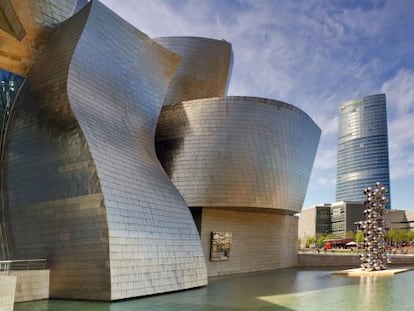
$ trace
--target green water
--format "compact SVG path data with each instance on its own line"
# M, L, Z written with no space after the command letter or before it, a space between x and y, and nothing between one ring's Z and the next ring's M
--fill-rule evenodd
M332 276L328 270L307 270L288 269L270 272L257 273L210 279L208 287L174 293L121 301L112 303L57 300L52 300L15 304L14 311L61 311L71 310L104 311L162 310L276 310L288 311L292 310L327 311L337 310L356 311L393 311L414 310L414 271L399 274L393 277L354 277Z

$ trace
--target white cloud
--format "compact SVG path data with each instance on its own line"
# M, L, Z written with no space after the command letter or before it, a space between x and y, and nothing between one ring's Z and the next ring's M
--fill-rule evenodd
M394 77L384 83L382 89L387 95L387 99L388 107L391 108L389 124L389 139L391 175L394 178L404 178L408 176L414 176L414 130L413 126L414 122L414 71L404 69L400 69Z
M319 148L318 150L318 154L315 161L314 165L314 169L317 170L330 172L335 171L336 167L337 149L335 148Z
M163 1L103 0L114 10L150 36L186 35L211 37L219 39L224 38L233 44L235 60L229 94L234 95L247 95L268 97L287 101L300 107L310 114L323 113L333 116L341 102L377 91L378 85L372 77L382 73L381 59L375 58L365 59L364 50L370 41L366 39L360 47L355 44L360 38L378 34L374 29L387 27L380 24L386 15L379 4L370 4L371 10L363 10L358 6L351 8L336 7L332 2L314 2L306 1L299 4L288 1L273 2L269 1L248 0L235 2L221 1Z
M414 113L414 71L408 70L403 68L399 70L397 74L391 79L385 82L382 87L382 91L387 94L389 105L393 105L398 115L402 115L408 113Z
M323 134L310 183L322 185L333 192L335 179L337 118L339 106L346 101L381 92L386 92L390 117L389 121L391 170L392 177L414 176L411 170L413 158L413 133L408 126L414 122L412 115L414 92L413 61L414 47L410 30L414 28L414 22L411 17L414 13L414 2L409 0L333 1L245 0L233 1L211 0L207 1L187 0L176 1L168 0L101 0L108 6L151 37L162 36L200 36L226 40L232 43L235 57L229 95L246 95L274 98L296 105L310 115L322 129ZM403 168L410 163L410 168Z

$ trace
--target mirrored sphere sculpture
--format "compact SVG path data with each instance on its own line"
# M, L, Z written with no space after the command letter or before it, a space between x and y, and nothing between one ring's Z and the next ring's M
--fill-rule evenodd
M377 182L374 188L368 187L364 191L366 198L364 203L365 207L364 213L366 216L366 220L357 223L358 229L363 231L364 235L364 239L365 253L360 255L361 261L362 261L361 268L366 271L375 271L387 269L387 263L389 263L387 258L384 239L385 233L385 223L384 219L385 205L387 202L385 195L387 191L386 187L379 182Z

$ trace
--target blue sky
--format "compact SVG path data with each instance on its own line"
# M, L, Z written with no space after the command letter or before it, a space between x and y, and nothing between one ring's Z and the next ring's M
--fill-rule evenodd
M299 107L312 117L323 131L304 206L335 201L335 191L338 113L339 105L353 99L378 93L387 93L387 98L392 208L414 210L414 204L411 198L414 190L414 17L414 0L351 0L347 1L337 0L314 1L308 0L156 0L101 0L104 4L142 31L151 37L166 36L197 36L224 39L232 43L235 60L228 95L254 96L265 97L284 101Z

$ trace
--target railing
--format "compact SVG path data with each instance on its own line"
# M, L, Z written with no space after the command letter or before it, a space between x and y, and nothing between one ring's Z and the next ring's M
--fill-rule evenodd
M366 253L364 249L355 249L351 250L351 249L346 250L340 249L330 249L325 251L324 249L315 249L311 249L307 248L309 249L300 249L298 250L298 254L303 254L328 255L340 255L349 256L358 255L362 253Z
M10 271L11 261L7 260L9 261L0 261L0 275L8 275Z
M46 259L31 259L29 260L8 260L0 261L0 274L7 275L8 275L10 271L21 270L39 270L46 269Z

